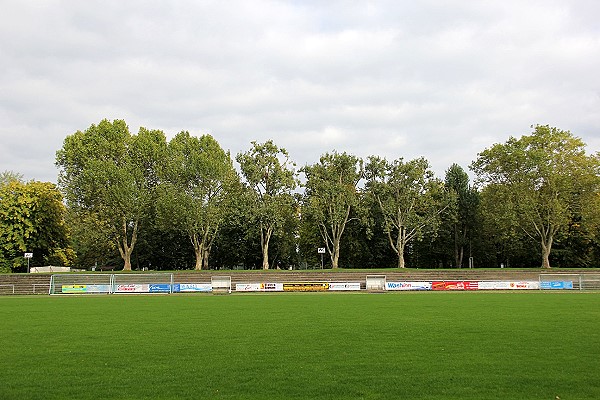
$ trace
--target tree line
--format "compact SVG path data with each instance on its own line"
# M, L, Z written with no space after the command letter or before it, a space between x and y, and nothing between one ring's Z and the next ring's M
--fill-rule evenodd
M210 135L195 136L183 130L168 141L163 131L140 128L137 134L131 134L124 120L104 121L65 137L62 148L57 151L58 185L36 181L24 182L18 173L5 172L0 183L0 268L7 271L23 268L22 252L33 251L39 264L69 265L88 269L92 266L129 269L290 268L354 268L413 267L417 268L512 267L596 267L600 265L600 154L586 154L585 143L569 132L545 125L532 126L533 132L484 149L470 166L476 178L473 183L463 168L455 163L447 169L443 180L434 175L426 158L388 160L375 155L365 158L335 151L324 153L316 163L296 168L287 151L270 140L263 143L253 142L248 150L233 157ZM316 250L325 248L325 258Z

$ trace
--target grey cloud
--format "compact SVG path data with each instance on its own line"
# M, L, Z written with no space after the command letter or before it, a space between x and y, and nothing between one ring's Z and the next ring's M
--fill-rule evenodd
M0 18L0 138L0 170L13 169L40 180L55 180L54 155L65 136L104 118L125 118L134 133L141 126L165 130L169 137L184 129L196 134L210 133L233 154L248 149L251 140L273 140L288 149L298 165L316 162L322 153L335 149L365 156L376 154L390 158L426 156L439 176L455 161L466 168L481 150L512 135L528 134L530 124L546 123L570 130L584 139L592 151L599 150L600 105L598 68L600 61L600 29L593 17L600 9L594 1L505 1L473 2L456 0L447 2L305 2L282 1L278 2L153 2L129 1L79 2L73 1L9 2Z

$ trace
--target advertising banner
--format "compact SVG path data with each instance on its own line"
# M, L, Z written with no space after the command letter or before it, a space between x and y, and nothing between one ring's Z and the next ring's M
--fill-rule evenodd
M241 284L239 283L235 285L235 291L238 292L254 292L261 291L261 284L259 283L243 283Z
M180 284L173 284L173 292L212 292L212 283L182 283Z
M116 288L115 293L148 293L149 291L149 285L147 284L118 284L120 285L116 285Z
M539 289L539 281L480 281L478 285L479 290L530 290Z
M480 291L481 290L509 290L510 288L510 283L512 282L506 281L480 281L478 286Z
M540 284L541 289L547 290L548 289L573 289L573 282L571 281L541 281Z
M539 281L521 281L517 282L509 282L509 288L512 290L529 290L540 289L540 285Z
M243 283L241 284L236 284L235 291L244 292L257 292L278 291L283 291L283 283Z
M283 291L283 284L281 283L261 283L260 290L263 291Z
M110 293L110 285L106 284L94 284L90 285L87 285L87 293Z
M433 281L432 284L432 290L479 290L479 282L475 281Z
M386 290L391 291L402 291L423 290L432 290L432 282L414 281L416 282L386 282Z
M170 293L171 291L171 284L150 284L149 287L149 292L152 293Z
M329 288L329 283L323 282L296 282L292 283L283 283L283 291L299 291L303 292L310 291L327 291Z
M87 285L62 285L61 289L62 293L83 293L87 292Z
M360 282L337 282L335 283L329 283L329 290L332 291L360 291L361 287L359 286L361 286Z

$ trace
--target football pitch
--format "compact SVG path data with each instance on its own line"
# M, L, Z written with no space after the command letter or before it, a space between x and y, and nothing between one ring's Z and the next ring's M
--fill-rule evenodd
M600 293L536 292L522 293L458 293L314 294L152 295L0 297L0 399L450 399L600 399Z

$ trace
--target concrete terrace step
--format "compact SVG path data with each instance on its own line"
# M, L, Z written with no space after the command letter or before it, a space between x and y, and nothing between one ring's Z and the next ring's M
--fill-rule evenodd
M357 271L344 270L338 271L325 270L293 271L280 270L260 271L239 271L223 270L174 272L174 283L210 283L213 276L230 276L234 287L236 283L274 283L297 282L360 282L364 285L367 275L385 275L387 281L416 281L457 280L490 281L500 280L509 281L537 281L540 274L589 274L600 275L600 270L581 269L541 271L540 269L507 269L492 270L463 269L457 270L400 270L396 269L368 271L363 270ZM0 295L22 294L48 294L51 274L0 274ZM87 274L110 274L108 273L95 273L87 272ZM165 272L150 272L148 274Z

